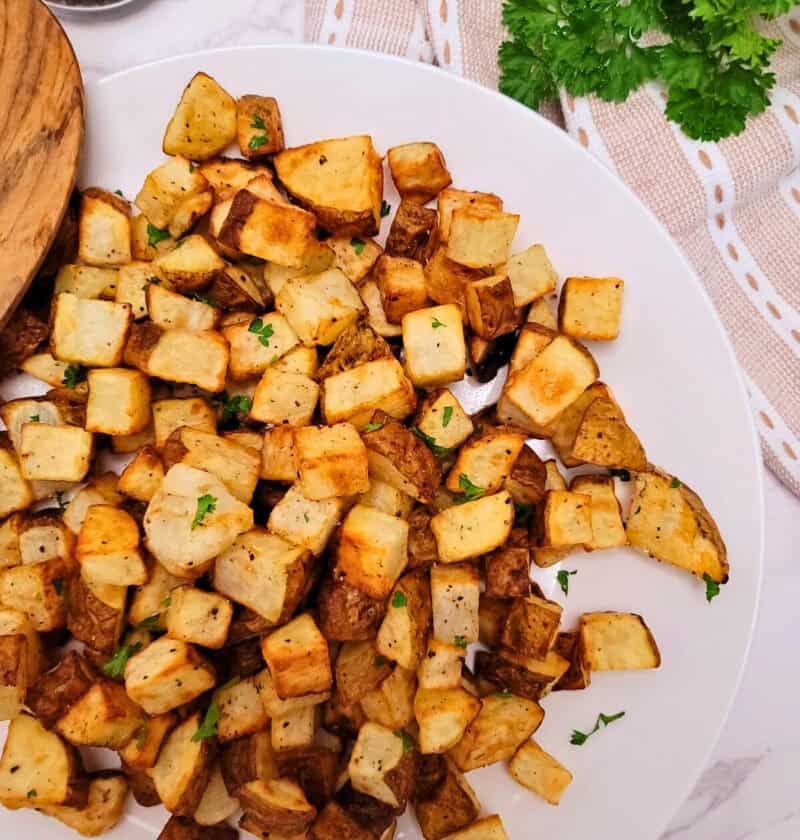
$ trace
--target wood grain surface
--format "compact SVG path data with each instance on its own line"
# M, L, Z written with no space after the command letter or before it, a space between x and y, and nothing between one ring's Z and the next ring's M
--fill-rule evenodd
M55 236L75 181L84 126L82 84L78 64L71 46L55 17L40 0L0 0L0 328L6 322L29 285Z

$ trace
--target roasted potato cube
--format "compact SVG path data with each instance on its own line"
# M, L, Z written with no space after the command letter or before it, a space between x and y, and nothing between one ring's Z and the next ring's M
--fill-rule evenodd
M414 506L414 499L410 496L388 483L372 477L369 490L359 496L358 503L369 507L373 507L387 514L407 519Z
M69 364L55 359L48 350L33 354L20 363L19 369L53 387L61 387L64 383L64 377ZM83 383L78 383L75 390L89 388Z
M219 763L215 761L211 771L209 780L193 818L201 826L215 826L221 823L239 810L239 801L230 795L226 789L220 769Z
M515 428L502 427L488 427L482 431L480 435L471 439L460 449L455 463L448 476L446 486L451 492L462 493L471 485L481 488L485 494L491 494L501 489L525 443L526 435Z
M370 327L379 335L387 338L400 336L403 328L397 324L392 324L387 319L379 289L374 281L369 280L360 285L359 292L367 311L367 317Z
M354 368L361 364L376 360L393 358L392 350L386 341L374 332L364 321L362 316L357 321L345 329L337 338L325 357L324 361L317 371L316 377L319 381Z
M125 621L126 587L101 583L86 579L79 575L70 579L67 603L67 627L74 638L85 643L90 649L110 655L117 649Z
M139 546L140 538L137 523L128 512L108 504L90 506L77 538L76 557L80 564L82 574L86 579L99 583L128 586L145 584L148 576L142 553Z
M620 408L613 400L600 397L590 402L579 423L571 449L570 458L579 463L590 463L615 469L627 468L637 470L646 470L648 465L646 454L641 443L636 435L628 425Z
M206 160L223 151L236 138L236 103L228 93L211 77L204 73L196 73L185 89L174 113L166 128L163 140L163 152L169 155L182 155L193 160Z
M608 548L623 545L627 542L621 514L621 508L614 491L614 481L612 477L604 476L575 476L570 485L570 491L590 496L590 514L592 538L585 546L586 550Z
M531 587L530 576L530 553L527 542L527 531L521 530L520 539L515 539L516 531L512 531L508 544L487 555L484 562L485 568L486 596L498 598L523 598L529 595Z
M420 689L451 689L459 687L461 683L462 669L466 653L466 640L459 639L459 644L452 644L432 638L428 641L428 650L420 663L417 671Z
M403 520L362 505L357 505L351 509L342 525L337 546L335 576L364 592L371 597L381 599L388 596L407 563L407 546L408 524Z
M543 546L562 547L590 544L592 539L591 514L591 497L585 494L563 490L552 490L547 493L545 500L538 513L539 520L537 524L539 536L539 544Z
M151 262L159 256L167 253L176 247L176 243L166 228L159 228L150 221L145 215L141 213L131 219L131 250L133 259L138 261ZM154 204L154 213L165 212L155 209L158 205ZM156 202L160 199L156 195L152 200ZM141 190L136 202L142 194Z
M361 726L348 766L350 781L355 790L373 797L395 808L404 808L413 789L414 771L414 755L413 746L407 750L409 737L401 732L396 733L371 721Z
M27 423L23 426L19 452L22 475L27 480L80 481L87 475L93 453L93 434L77 427L65 425L51 425L44 423ZM9 490L24 498L24 487L13 481L13 464L9 461L8 473L12 480Z
M214 649L221 648L225 643L233 612L232 605L227 598L189 586L182 586L171 590L169 597L170 602L166 613L166 626L168 635L172 638Z
M267 714L272 720L279 719L288 719L292 714L309 709L313 712L315 707L327 701L331 695L331 691L314 692L292 697L283 698L279 696L276 690L274 681L268 668L264 668L257 676L257 682L261 699ZM283 727L274 727L274 729L289 728L296 725L297 730L310 728L310 738L314 735L315 720L313 713L309 723L298 718ZM273 744L277 750L276 741L278 735L276 731L273 735Z
M434 198L453 181L446 167L444 158L438 146L430 142L416 142L390 148L387 153L387 157L393 181L402 199L422 205Z
M88 373L89 395L86 410L86 425L86 431L117 435L134 434L144 430L151 420L150 399L150 386L148 378L139 372L120 368L90 370Z
M216 557L232 545L238 535L253 527L253 512L250 507L237 499L229 492L225 485L209 473L183 464L177 464L168 471L159 489L152 498L145 513L143 525L148 549L171 573L188 577L200 576L209 568Z
M715 522L698 495L678 479L659 472L643 472L636 475L626 533L629 544L658 559L684 569L702 578L706 575L718 583L724 583L728 580L729 566L726 547Z
M241 445L232 440L195 428L183 427L172 433L163 450L164 461L167 467L180 463L199 468L217 477L237 499L246 503L251 501L258 480L261 463L260 452Z
M21 466L14 453L6 449L0 448L0 516L7 516L17 511L23 510L31 505L34 500L32 488L23 474Z
M291 780L281 778L266 780L256 780L243 785L237 793L243 808L258 818L259 827L269 834L275 833L280 836L293 836L304 831L313 821L316 816L316 809L307 799L301 787Z
M138 501L149 502L158 489L165 473L164 466L155 448L151 446L144 446L123 471L120 476L118 485L120 492Z
M137 587L131 600L128 613L128 620L134 626L148 619L159 629L165 629L165 616L164 607L170 593L175 587L191 582L191 578L171 574L161 563L153 561L149 565L149 579L143 586ZM150 618L158 615L157 619Z
M415 815L426 840L443 840L453 832L470 824L476 819L481 809L472 787L450 761L434 756L442 762L441 775L430 790L420 791L419 782L415 794L414 807Z
M249 160L280 152L284 149L284 139L281 116L277 100L273 98L248 94L237 99L237 137L241 154Z
M0 572L0 604L11 606L25 613L37 631L44 632L65 626L66 620L65 588L64 583L72 570L71 563L58 559L32 565L22 565L6 569Z
M544 301L539 300L545 295L555 291L558 278L542 245L538 244L510 257L504 265L498 269L498 274L507 276L511 282L515 308L537 301L537 312L551 315L543 325L556 330L555 319ZM529 313L528 321L532 320Z
M558 330L556 316L548 300L543 297L533 301L528 311L526 322L537 324L554 331ZM512 258L506 266L507 271L514 272L510 265L514 258Z
M301 489L307 498L317 500L338 496L349 496L365 492L369 489L367 450L356 429L347 422L328 427L320 426L301 428L296 431L294 445L298 476Z
M127 304L130 308L134 320L140 320L148 316L147 290L151 286L161 282L152 263L141 261L143 262L132 262L120 267L116 287L116 294L112 299L118 304Z
M440 306L419 309L404 316L402 320L404 349L406 354L406 366L410 380L418 387L430 387L461 380L466 369L466 349L461 314L457 306L448 304Z
M494 815L482 819L465 828L450 835L446 840L509 840L508 836L503 825L502 820L499 816Z
M115 266L131 261L130 207L127 201L113 194L97 188L88 188L82 192L78 236L78 258L85 264L99 266Z
M380 292L384 312L390 322L400 324L405 314L425 307L428 297L423 268L421 263L413 259L384 255L376 263L373 276Z
M463 443L475 430L471 419L466 413L458 400L449 389L444 388L429 394L419 408L415 426L423 433L434 440L437 446L441 446L445 449L455 449Z
M398 666L377 688L364 695L360 701L361 707L367 719L395 731L410 725L414 720L414 699L416 684L414 671L408 670Z
M119 304L109 301L79 298L71 293L61 293L55 299L50 344L53 355L61 361L92 367L114 367L120 363L132 320L131 307L127 304Z
M374 840L376 835L356 821L349 813L332 799L323 808L311 828L311 840L340 840L345 837L349 840Z
M327 643L310 614L303 614L266 637L262 642L262 654L269 667L275 689L279 697L285 699L311 693L329 691L332 685L332 674Z
M88 781L84 775L79 756L72 746L63 741L58 734L46 730L38 720L26 713L15 718L9 725L0 763L0 803L10 808L62 805L78 807L85 807L88 800Z
M425 654L431 623L432 608L431 601L431 585L427 576L422 569L405 575L398 581L389 600L389 605L376 639L376 648L381 655L398 663L398 665L408 670L416 670Z
M80 746L90 746L120 749L128 743L146 720L142 711L127 695L123 686L117 682L103 679L92 685L86 693L72 703L56 723L56 730L70 743Z
M561 797L572 780L572 774L567 770L552 756L543 750L532 738L519 748L509 763L509 769L514 779L521 785L532 791L553 805L558 805Z
M361 700L364 695L378 687L392 672L389 660L377 654L371 641L343 642L336 659L334 674L338 696L345 705L350 705Z
M446 254L449 259L467 267L480 269L493 267L506 263L519 221L519 216L494 209L473 206L454 207L450 218L448 237L442 237L446 244Z
M532 595L527 597L515 599L507 616L500 640L502 644L520 655L544 660L554 643L558 632L563 607L552 601Z
M192 700L216 684L214 669L197 650L185 642L164 636L153 642L128 660L125 670L125 687L129 696L149 714L155 715L167 712Z
M344 582L327 580L321 585L317 599L320 629L327 639L337 641L360 641L372 638L377 634L378 628L386 608L380 601L371 598L356 588Z
M547 469L544 463L534 451L529 446L523 446L510 472L503 485L513 498L515 505L524 505L531 506L536 504L544 497Z
M517 328L519 319L516 313L510 281L507 276L498 274L468 283L465 288L465 299L470 326L478 336L486 340L490 340L513 331Z
M330 345L349 326L353 323L365 308L355 287L339 269L333 268L319 274L291 279L286 282L276 296L276 308L284 315L299 338L306 345Z
M114 828L122 816L129 787L127 779L122 773L100 772L89 780L87 803L85 807L75 807L60 805L47 805L37 808L41 813L54 818L84 836L98 836Z
M260 260L243 260L236 265L226 267L225 271L215 276L207 294L217 307L230 311L251 312L264 311L272 301L272 295L266 285Z
M13 513L4 522L0 523L0 569L8 568L19 565L21 561L20 542L20 533L27 522L20 513Z
M456 745L462 738L466 729L481 711L481 701L461 687L449 689L418 688L414 702L414 713L419 726L418 744L421 753L444 753Z
M173 382L190 384L211 392L221 391L224 387L229 358L228 342L218 333L213 331L196 332L184 329L164 329L150 322L144 324L135 324L125 349L124 361L128 364L151 376Z
M69 563L72 559L74 543L74 536L65 523L59 518L45 514L34 514L21 522L18 534L18 546L19 560L23 565L27 565L54 560L61 560Z
M262 176L272 177L269 168L265 165L235 158L220 157L203 162L196 168L207 180L214 192L216 201L220 202L225 200L244 187L255 178Z
M458 565L436 565L431 570L431 593L434 639L449 644L467 644L478 641L479 633L479 611L480 579L477 569L468 563Z
M248 322L227 326L222 329L222 334L230 345L230 364L229 371L232 378L242 380L261 375L264 371L298 344L298 338L286 319L280 313L270 313Z
M211 433L216 432L217 414L206 399L197 397L184 399L166 399L153 401L152 407L154 426L155 445L157 449L162 449L173 432L179 428L185 426L202 429Z
M559 301L558 316L559 331L577 338L601 341L608 341L616 339L619 333L624 286L624 280L614 277L568 277L564 283Z
M146 308L150 318L153 322L164 329L177 328L200 332L215 329L219 316L219 309L201 300L193 300L167 289L156 283L148 283L146 287Z
M360 430L367 426L375 410L380 410L392 417L401 420L408 416L416 406L416 396L414 388L396 359L387 357L363 363L337 374L329 376L324 380L321 405L325 421L330 425L347 420Z
M174 713L170 712L160 715L147 718L140 730L132 740L123 748L119 750L119 754L125 766L141 772L152 768L155 764L162 744L167 735L176 724L177 718Z
M591 673L585 661L580 640L580 635L578 631L562 632L558 634L553 650L557 654L570 662L569 667L551 688L554 690L581 690L587 688L591 682Z
M192 818L180 816L171 816L156 840L238 840L238 831L224 823L212 826L201 826Z
M24 703L28 687L29 670L28 659L28 639L23 633L13 634L6 634L0 635L0 720L12 720L18 716Z
M382 480L415 499L427 503L432 502L441 481L441 464L424 442L403 425L393 420L387 419L381 414L378 422L372 422L375 427L364 433L364 441L366 445L370 476Z
M334 265L335 257L333 252L326 242L322 242L312 237L298 264L289 266L268 262L263 266L263 278L269 291L275 297L288 280L296 277L314 275L325 271Z
M134 202L143 215L135 219L146 235L143 242L152 253L142 252L142 247L138 248L137 259L154 259L162 243L169 238L163 229L168 228L187 202L200 196L207 196L213 198L208 181L200 167L196 167L185 157L178 155L170 158L149 173ZM176 239L183 230L172 234ZM173 245L166 250L172 250Z
M293 426L302 426L309 423L314 413L319 395L319 385L304 374L287 373L269 367L264 373L256 388L250 412L250 418L256 421L275 424L287 424Z
M176 239L187 233L212 207L214 198L212 191L209 190L186 197L178 207L171 220L168 227L169 234Z
M224 261L202 236L194 234L182 240L181 246L157 258L152 264L152 269L167 283L177 291L189 293L203 288L213 281L217 275L225 271L226 265Z
M271 745L275 752L291 749L308 748L313 744L314 738L317 714L316 708L312 706L305 706L301 708L292 710L280 715L273 716L271 722Z
M308 549L318 557L323 551L332 533L345 509L345 500L338 498L317 501L311 500L304 496L298 485L294 485L286 493L270 513L268 523L269 530L291 543Z
M601 612L599 613L584 613L581 617L579 627L581 648L586 666L590 671L627 670L659 668L662 660L654 637L640 615L625 613Z
M278 177L289 193L315 214L323 228L341 236L372 236L378 232L383 189L383 173L381 159L375 150L370 136L364 135L322 141L286 150L277 155L274 160Z
M439 228L439 239L445 244L450 238L452 218L455 211L461 209L466 209L482 211L487 213L503 211L503 201L495 195L488 193L464 191L452 188L446 188L438 196Z
M466 288L469 283L480 279L484 276L484 272L461 265L451 260L446 256L444 247L439 247L425 264L424 271L428 296L438 304L452 304L458 307L464 321L468 320L466 305Z
M424 262L427 257L436 237L433 233L437 227L437 214L435 210L423 207L407 199L403 199L400 203L390 228L385 247L386 253L392 256L419 260Z
M441 511L432 518L430 525L436 539L439 558L442 563L455 563L485 554L502 545L507 539L512 527L514 518L514 509L511 497L505 490L495 494L464 503Z
M56 277L53 289L54 296L63 292L68 292L82 298L101 298L112 300L116 298L118 272L116 268L105 268L88 265L65 264L61 266Z
M537 702L516 696L499 696L495 694L481 698L481 711L468 727L462 739L449 753L459 770L463 772L510 758L521 744L526 741L538 728L544 716L544 712Z
M335 793L339 772L339 756L335 750L317 746L311 748L292 750L285 750L275 754L281 778L287 778L297 783L303 791L309 802L316 807L322 807Z
M269 481L294 482L297 477L297 469L294 445L294 428L290 426L276 426L265 430L263 444L260 477Z
M260 689L257 676L233 681L216 691L214 696L219 708L219 719L217 727L217 734L221 743L264 730L268 721L267 715L260 697Z
M215 563L213 575L213 585L218 592L247 607L272 624L287 618L293 613L305 591L307 582L309 559L307 550L288 543L279 537L257 528L240 535L230 548L219 555Z
M358 286L373 270L382 253L380 245L371 238L363 239L358 237L340 236L335 236L326 240L326 244L334 253L334 266L342 271L351 283Z
M0 636L10 636L23 635L26 639L26 660L27 666L26 685L30 686L35 682L42 668L43 658L41 640L32 623L23 611L5 606L0 606Z
M229 794L235 796L242 785L257 779L270 779L278 776L277 765L271 744L269 732L261 731L222 744L220 755L220 770Z

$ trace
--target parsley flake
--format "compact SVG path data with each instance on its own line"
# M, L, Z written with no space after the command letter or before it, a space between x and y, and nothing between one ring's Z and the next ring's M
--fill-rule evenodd
M155 226L151 223L147 223L148 246L155 246L160 242L170 238L169 232L165 229L161 229Z
M270 346L269 340L274 334L274 329L271 323L264 324L261 318L255 318L250 324L248 328L249 332L258 335L259 341L265 348Z
M453 412L453 406L445 406L443 412L442 422L442 426L446 428L449 424L452 418Z
M31 416L28 420L28 422L37 423L41 422L40 421L40 416L39 414Z
M192 531L202 523L206 515L215 511L217 499L213 495L205 494L197 498L197 509L191 524Z
M118 649L107 663L102 667L105 674L113 678L117 678L122 676L129 658L139 651L142 647L142 642L136 642L131 644L127 644Z
M454 638L454 645L460 648L465 649L467 648L467 642L466 638L462 635L456 635Z
M566 595L568 595L569 589L569 577L573 575L577 574L577 570L570 571L563 569L558 571L556 577L562 592Z
M136 746L140 752L143 748L145 743L147 728L145 725L141 725L136 731L134 735Z
M384 656L380 655L376 655L374 659L374 665L377 667L382 667L388 664L388 660Z
M445 327L446 325L437 318L435 316L432 320L431 324L432 328L437 329L435 328Z
M303 517L304 515L304 520L307 524L310 520L310 518L308 512L304 512Z
M495 696L500 699L508 699L512 697L512 693L507 691L503 691L501 692L497 692Z
M381 205L380 212L380 217L383 218L389 215L391 211L391 205L384 200L383 200Z
M161 613L155 613L148 616L137 625L139 629L146 630L152 630L158 627L161 617Z
M26 794L27 798L32 798L37 796L37 790L35 789L29 789Z
M681 486L681 481L674 477L671 480L670 484L670 488L674 489L682 487Z
M703 574L703 579L706 585L706 598L709 603L720 594L720 584L713 580L707 572Z
M269 138L267 134L261 135L255 135L249 140L248 147L252 150L257 150L263 145L269 142Z
M403 592L399 591L395 591L392 597L391 604L392 608L402 608L407 606L407 597Z
M357 237L352 238L350 243L354 250L356 255L360 256L364 250L366 245L365 241Z
M196 167L192 161L189 161L189 172L192 173L193 173Z
M191 294L191 299L205 304L215 308L219 308L215 300L209 296L197 292Z
M234 423L240 414L248 414L252 406L252 399L246 395L238 395L228 398L226 393L223 404L223 409L221 423L225 427Z
M385 426L385 422L369 422L364 430L366 434L368 433L380 430Z
M412 427L411 431L427 445L436 456L441 457L446 457L453 451L449 448L438 445L435 439L421 430L417 427Z
M213 699L210 704L203 720L191 739L192 742L199 742L217 735L217 729L220 713L217 701Z
M403 730L396 730L393 734L402 740L403 748L403 752L406 753L412 751L414 748L414 742L411 736Z
M266 130L266 126L262 118L259 114L253 114L252 121L250 127L255 129Z
M582 732L574 729L569 742L574 745L583 745L585 741L599 730L601 725L605 726L621 718L626 714L623 710L622 712L608 716L603 713L599 714L594 727L587 733Z
M65 370L63 375L62 384L71 389L73 389L80 383L86 379L86 370L83 366L76 364L69 364Z
M121 197L124 197L123 192L119 189L117 189L113 192L117 195Z
M485 490L482 488L474 484L464 472L459 475L459 486L463 492L460 501L466 502L476 500L482 498L485 494Z

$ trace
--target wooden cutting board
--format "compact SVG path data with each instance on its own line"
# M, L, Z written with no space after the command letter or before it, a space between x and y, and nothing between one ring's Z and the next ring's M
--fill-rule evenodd
M75 182L84 127L82 81L75 54L58 21L40 0L0 0L0 328L6 322L27 289L55 236Z

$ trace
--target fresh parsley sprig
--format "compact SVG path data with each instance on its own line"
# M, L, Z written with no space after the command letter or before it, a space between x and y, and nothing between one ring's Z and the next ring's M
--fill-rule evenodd
M464 472L459 475L459 486L463 492L457 501L462 502L467 502L476 500L482 498L485 494L485 489L474 484Z
M217 499L213 495L205 494L197 498L197 509L191 524L191 531L202 524L207 514L215 512Z
M411 431L426 444L437 457L446 457L453 451L449 448L438 445L435 439L421 430L417 427L412 427Z
M604 727L611 723L624 717L625 712L623 711L613 715L599 714L593 728L587 734L578 730L573 730L570 740L570 743L574 745L582 745L594 734L600 729L601 725Z
M261 318L256 318L249 324L248 331L257 335L262 346L269 347L270 345L269 339L274 335L274 329L271 323L264 323Z
M136 642L124 645L117 650L108 662L102 667L105 674L113 678L117 678L123 675L127 663L130 658L142 648L142 642Z
M562 569L557 572L556 578L564 595L568 595L569 591L569 577L573 575L577 574L577 570L570 571Z

